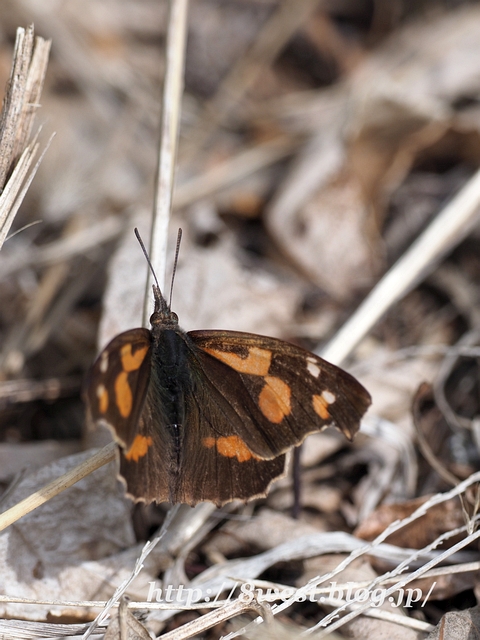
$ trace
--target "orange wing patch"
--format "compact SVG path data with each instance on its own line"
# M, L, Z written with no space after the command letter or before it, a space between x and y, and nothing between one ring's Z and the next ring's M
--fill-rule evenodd
M291 413L291 390L289 386L279 378L271 376L265 376L265 385L259 395L259 407L264 416L272 423L277 424L281 422L283 418Z
M131 413L133 402L132 392L127 379L128 375L127 372L123 371L117 377L114 383L116 404L120 414L123 418L127 418Z
M330 414L328 410L329 403L327 398L324 397L324 394L320 395L313 395L312 400L314 410L321 419L326 420L330 419Z
M151 437L146 437L141 435L137 435L128 451L124 455L127 460L132 460L136 462L146 454L153 441Z
M266 376L269 370L272 358L272 351L255 347L249 347L247 357L242 357L234 353L222 351L210 348L203 349L211 355L229 366L240 373L261 376Z
M125 372L129 372L138 370L142 363L148 350L148 346L143 347L138 349L132 355L132 344L127 342L121 349L120 353L121 357L122 367Z
M218 438L208 437L203 439L203 444L208 448L212 448L216 446L218 453L223 456L231 458L236 457L239 462L245 462L252 458L259 459L257 456L250 451L244 442L240 437L235 435L231 436Z

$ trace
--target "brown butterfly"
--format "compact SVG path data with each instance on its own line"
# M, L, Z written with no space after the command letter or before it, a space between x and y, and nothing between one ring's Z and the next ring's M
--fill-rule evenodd
M234 499L246 500L265 495L271 482L284 473L286 451L304 441L306 435L334 425L351 440L358 430L360 420L371 402L370 396L361 384L349 374L306 350L282 340L249 333L215 330L185 332L179 327L177 315L171 311L157 284L153 286L155 307L150 319L151 329L137 328L119 334L107 345L91 368L87 383L86 396L89 412L94 421L103 421L111 429L120 449L120 474L126 483L128 493L134 500L193 504L210 500L219 506Z

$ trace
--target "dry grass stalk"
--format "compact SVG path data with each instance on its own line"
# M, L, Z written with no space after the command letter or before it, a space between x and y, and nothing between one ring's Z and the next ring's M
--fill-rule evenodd
M172 207L173 193L182 97L187 26L188 0L178 0L171 4L167 35L166 68L163 96L161 132L150 242L150 258L160 284L163 288L165 278L168 229ZM153 274L148 273L144 305L143 324L146 325L152 309L152 296Z
M238 615L251 611L255 613L263 619L268 624L273 621L273 616L268 605L262 605L254 600L251 602L245 602L238 598L235 602L228 604L217 610L210 612L191 622L187 623L181 627L167 633L162 636L165 640L185 640L205 631L220 623L224 622Z
M389 308L410 291L423 278L430 273L442 257L464 239L478 219L480 203L480 170L469 181L453 199L436 217L423 233L377 284L361 305L321 353L325 359L336 364L341 364Z
M97 469L102 466L113 460L115 456L116 446L114 443L110 443L91 458L79 466L43 487L36 492L1 514L0 515L0 532L28 513L32 511L60 493Z
M26 29L18 28L11 74L6 90L0 122L0 186L2 190L0 201L0 249L3 244L28 187L39 164L31 168L40 146L36 140L29 142L33 125L34 116L38 107L46 69L51 42L40 38L34 39L33 25Z

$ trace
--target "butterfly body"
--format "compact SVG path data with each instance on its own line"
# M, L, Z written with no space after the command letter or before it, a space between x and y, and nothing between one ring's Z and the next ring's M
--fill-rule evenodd
M120 475L126 483L129 495L135 500L195 504L202 501L212 501L219 505L237 498L245 500L264 495L272 481L284 473L286 450L303 441L308 434L330 425L336 426L351 439L358 429L360 419L370 403L369 394L352 376L303 349L284 341L248 333L224 331L181 331L176 314L170 310L158 287L154 287L155 309L151 319L151 330L137 328L116 336L102 352L91 369L86 396L91 417L108 425L119 445Z

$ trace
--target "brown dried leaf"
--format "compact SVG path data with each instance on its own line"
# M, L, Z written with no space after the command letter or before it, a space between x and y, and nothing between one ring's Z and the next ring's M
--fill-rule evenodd
M400 547L420 549L432 542L440 535L464 524L464 516L459 501L455 499L431 507L426 514L393 534L387 537L386 542ZM354 533L357 537L367 540L372 540L385 530L387 526L395 521L409 516L420 506L429 499L429 496L424 496L403 503L384 505L380 507L365 521L361 523Z
M150 634L141 622L134 616L133 612L127 608L127 601L125 597L120 602L117 614L113 616L109 624L105 633L104 640L151 640Z

